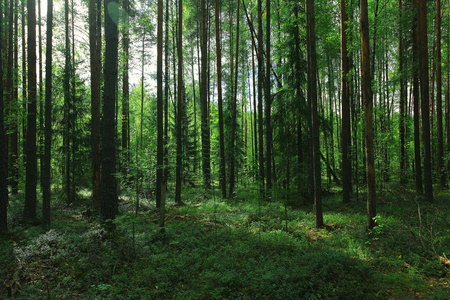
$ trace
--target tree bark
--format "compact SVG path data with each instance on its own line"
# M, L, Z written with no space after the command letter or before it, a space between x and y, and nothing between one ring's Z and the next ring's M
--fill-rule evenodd
M415 159L414 163L415 169L415 175L416 191L421 194L423 193L422 166L421 160L420 137L420 112L419 75L418 66L417 68L419 57L418 24L418 13L413 14L413 28L412 32L413 38L413 47L412 45L413 53L413 63L414 67L413 72L413 87L414 109L414 143ZM413 9L416 13L418 9L418 0L413 0Z
M307 40L308 70L307 74L308 78L308 100L311 104L311 129L312 133L313 173L315 221L316 227L323 227L324 225L322 209L321 183L321 175L320 152L318 113L317 92L317 62L316 49L315 26L314 0L306 0L307 35Z
M350 71L350 66L349 55L347 47L347 40L348 16L346 8L346 0L341 0L340 4L341 10L341 78L342 100L342 132L341 136L342 150L342 171L343 193L343 203L349 203L352 191L352 179L351 181L352 174L351 163L349 155L351 144L350 112L350 84L348 78Z
M164 156L163 133L163 71L163 4L163 0L158 0L157 25L157 164L156 193L156 207L161 209L162 213L164 209L162 206L163 201L162 196L163 174ZM161 220L160 226L164 228L164 220Z
M263 57L263 45L262 43L263 39L262 16L262 0L258 0L257 3L258 32L257 30L258 44L257 58L258 60L258 123L258 129L259 149L258 153L259 161L259 177L260 193L264 194L265 189L264 176L264 154L263 131L263 89L264 74Z
M183 87L183 50L182 46L183 16L183 0L178 0L178 36L177 43L178 47L177 51L178 57L178 77L177 114L176 118L177 128L176 156L176 182L175 199L175 203L181 204L181 194L182 172L182 117Z
M224 134L223 106L222 91L222 62L220 30L221 29L220 22L220 0L215 0L215 26L216 48L217 72L218 106L219 128L219 148L220 164L219 175L220 185L222 193L222 197L226 198L227 194L226 189L226 178L225 157Z
M53 29L53 0L48 0L47 5L47 32L46 55L46 67L45 96L45 131L44 154L42 173L43 193L43 209L42 222L44 227L49 227L51 220L50 214L51 192L51 160L52 122L52 57L53 53L52 49Z
M129 27L130 29L129 19L128 14L129 16L130 7L129 0L125 0L123 3L125 12L124 16L123 35L124 66L123 74L122 103L122 150L125 163L127 162L129 154L129 143L128 145L129 137L129 96L129 57L130 55L129 50L130 40ZM126 165L125 168L126 171Z
M101 208L100 212L103 220L113 220L118 212L117 184L115 175L116 171L116 141L115 106L117 79L118 71L117 67L118 59L118 37L117 20L118 16L117 5L110 5L117 2L114 0L105 0L104 4L105 26L105 43L104 78L103 107L102 132L101 173L100 191L101 199Z
M28 75L28 102L27 125L26 154L26 173L25 194L24 219L33 220L36 218L36 195L37 173L36 140L36 84L37 86L36 77L36 6L34 0L27 0L27 23L28 35L27 39L28 51L27 55Z
M371 81L371 68L370 61L369 38L369 33L368 10L367 0L361 0L360 5L360 19L361 41L361 58L362 80L362 93L365 111L365 132L366 154L367 189L367 208L368 212L367 219L367 225L368 229L373 229L376 224L375 220L376 214L375 167L374 163L373 118L373 99Z
M444 166L444 150L443 127L443 117L442 94L442 79L441 46L441 17L442 13L441 6L441 0L436 0L436 8L437 12L436 19L436 57L437 71L436 86L437 90L436 99L437 126L438 148L438 171L440 175L440 183L441 187L445 187L446 183L446 174Z
M422 121L422 139L424 150L424 160L423 164L424 170L424 179L425 197L427 201L432 202L433 200L431 154L430 127L430 117L429 94L429 80L428 57L427 19L427 2L423 0L419 2L419 23L418 37L419 45L419 65L420 87L421 99Z
M4 115L4 101L3 84L0 84L0 233L6 233L8 229L7 219L8 199L7 174L8 165L7 152L7 140L5 132ZM0 59L0 83L3 83L4 78L3 65L3 59ZM2 5L0 5L0 32L3 32L3 14ZM0 38L0 57L3 57L3 40L4 39Z
M208 96L207 74L208 62L208 57L207 42L208 44L207 26L209 18L207 14L206 0L201 0L202 36L201 43L201 87L200 91L201 113L201 126L202 148L202 161L203 183L206 190L211 189L211 176L210 153L210 131L208 119L209 115L207 96Z
M271 30L270 26L271 22L270 0L266 0L266 59L265 96L265 114L266 136L266 185L267 189L266 192L269 192L272 188L272 142L273 144L272 138L271 115L271 81L270 77L271 73L270 41Z
M407 175L406 168L407 170L406 159L406 146L405 148L406 140L406 94L407 92L406 77L404 73L405 56L404 49L404 31L402 27L402 23L403 5L402 0L398 0L399 18L399 69L398 71L400 75L399 82L400 80L400 96L399 111L400 115L399 124L400 146L400 180L401 184L405 184L407 181Z
M101 26L101 21L100 17L101 13L101 4L100 0L89 0L89 30L91 81L91 138L92 182L92 204L94 212L98 212L100 208L100 165L101 161L100 154L100 117L101 95Z

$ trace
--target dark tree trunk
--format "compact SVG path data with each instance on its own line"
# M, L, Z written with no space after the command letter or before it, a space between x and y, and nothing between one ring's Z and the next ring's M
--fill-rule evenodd
M446 183L446 174L444 166L444 150L443 127L443 117L442 94L442 80L441 47L441 1L437 0L436 3L437 16L436 17L436 53L437 77L436 81L437 93L436 98L437 127L438 147L438 168L440 176L440 183L441 187L445 187Z
M404 185L407 181L406 148L405 146L406 142L406 102L407 92L406 77L404 73L407 70L404 67L405 62L404 43L404 31L401 22L402 22L403 6L402 0L398 0L399 16L399 69L398 71L400 75L400 98L399 109L400 115L399 124L400 146L400 182Z
M421 100L422 122L422 139L424 150L424 179L425 197L427 201L432 202L433 200L432 179L431 152L430 129L430 117L429 94L429 81L428 58L428 49L427 26L427 1L419 1L419 28L418 32L419 50L419 66L420 86Z
M182 117L183 87L183 50L182 46L183 16L183 0L178 0L178 36L177 43L178 47L177 51L178 57L178 79L177 112L176 121L177 125L177 129L176 156L176 184L175 199L175 203L181 204L181 194L182 172Z
M125 23L123 26L123 44L124 58L123 83L122 81L123 86L122 91L123 95L122 112L122 147L123 157L126 164L128 160L129 154L129 143L128 145L129 137L129 78L129 48L130 42L129 29L130 27L128 15L130 9L129 0L125 0L123 3L125 12ZM125 165L124 171L128 170L126 165Z
M67 203L70 204L72 199L71 182L71 152L70 148L71 142L71 97L70 88L71 66L70 38L69 27L69 1L65 0L64 4L65 18L65 58L64 81L64 116L65 126L63 138L63 150L65 162L64 169L64 191Z
M7 218L8 199L7 176L8 163L7 154L7 138L5 134L4 115L4 105L3 84L0 84L0 233L6 233L8 229ZM4 60L0 59L0 83L3 83L4 78L3 65L3 61ZM3 14L2 7L0 4L0 32L3 32ZM3 40L4 39L0 38L0 57L3 57Z
M271 31L270 26L270 21L271 16L270 7L270 0L266 0L266 58L265 97L265 114L266 136L266 182L267 191L268 193L272 188L272 142L273 144L272 138L271 115L271 83L270 76L271 68L270 47L271 49L270 40Z
M226 180L225 157L224 134L223 106L222 91L222 65L221 61L222 57L221 51L220 24L220 13L219 0L215 0L215 25L216 47L217 70L218 102L219 131L219 145L220 167L220 174L219 176L221 189L223 198L226 198Z
M421 194L423 193L422 166L421 160L420 139L420 113L419 74L418 67L417 67L419 58L418 39L419 39L418 34L418 15L419 14L415 13L413 18L413 32L412 30L413 38L413 60L414 64L413 75L413 87L414 109L414 141L415 159L414 163L415 169L415 173L416 191ZM417 13L418 7L418 0L413 0L413 8Z
M239 28L240 20L240 1L238 0L237 12L236 43L236 56L234 72L234 79L233 88L234 86L232 105L232 121L231 142L230 147L231 145L230 154L231 152L230 159L230 175L229 196L231 197L234 191L235 181L235 167L236 157L235 159L236 148L235 141L236 143L237 125L237 98L238 82L237 78L238 78L239 46L239 34L240 26Z
M205 189L208 190L211 188L211 177L210 154L210 131L208 119L209 117L208 103L207 99L208 93L207 77L208 57L207 45L208 39L207 30L207 26L209 18L207 14L206 0L202 0L201 3L202 30L201 49L201 87L200 92L201 114L201 125L202 147L202 161L203 181Z
M376 225L375 221L376 213L375 168L374 162L373 117L373 99L371 81L371 68L370 61L369 38L369 33L368 10L367 0L361 0L360 6L361 46L362 47L361 54L362 82L362 93L365 111L365 133L366 155L367 188L367 207L368 211L367 220L367 226L370 230Z
M47 5L47 32L46 55L46 70L45 93L45 133L44 156L42 172L43 210L42 222L44 227L48 227L50 224L50 214L51 192L51 160L52 122L52 57L53 53L52 49L53 29L53 0L48 0Z
M311 104L311 122L313 157L312 156L313 164L314 202L315 214L316 218L315 219L316 227L324 227L322 208L321 183L321 166L320 161L319 134L317 91L317 64L316 49L315 26L314 0L306 0L306 7L307 29L307 44L308 66L308 100Z
M158 0L157 27L157 162L156 203L156 207L161 209L160 227L164 228L164 200L162 196L163 194L163 173L164 161L163 120L163 49L163 0Z
M94 212L98 212L100 208L100 117L101 95L101 26L101 21L100 17L101 13L101 4L100 0L89 0L89 32L91 79L91 133L92 177L92 204Z
M28 75L28 102L27 125L26 156L26 172L25 195L24 218L30 220L36 219L36 195L37 173L36 140L36 84L37 86L36 77L36 19L35 0L27 0L27 23L28 35L27 39L28 51L27 55Z
M346 7L346 0L341 0L341 70L342 108L342 132L341 136L342 150L342 172L343 194L343 203L349 203L352 191L352 182L351 178L352 176L351 163L349 155L351 144L350 112L350 83L348 79L350 71L350 61L347 46L347 29L348 17Z
M258 150L259 162L259 180L260 190L261 194L264 194L265 187L264 180L264 154L263 131L263 84L264 78L263 45L262 43L263 39L262 16L262 0L258 0L257 3L258 33L257 31L258 41L258 49L257 53L258 65L258 125L259 152Z
M118 6L110 5L116 1L112 0L105 0L104 6L105 24L105 51L104 74L103 109L102 130L102 141L101 164L101 180L100 184L101 206L101 217L105 220L110 220L114 219L118 211L117 185L115 176L116 170L116 157L115 106L117 79L118 71L117 67L118 59L118 34L117 23L111 18L119 12L112 10Z
M165 82L164 91L164 169L163 180L164 188L167 189L168 171L168 161L169 163L168 154L168 147L169 137L168 133L169 127L169 114L168 116L169 108L169 53L168 49L169 39L169 2L170 1L166 0L165 15L165 41L164 45L165 49L164 48L165 63L164 68L165 66L165 74L164 78Z

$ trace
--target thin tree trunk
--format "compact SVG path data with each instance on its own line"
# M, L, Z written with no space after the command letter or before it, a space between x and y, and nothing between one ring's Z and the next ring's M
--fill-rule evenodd
M430 117L429 94L429 80L428 57L427 18L427 5L426 1L419 1L419 28L418 32L419 50L419 65L420 87L421 99L422 121L422 140L424 148L424 179L425 197L427 201L432 202L433 200L431 154L430 127Z
M118 32L117 25L111 17L111 12L108 10L113 7L114 0L105 0L104 6L105 24L105 50L104 73L103 111L102 127L101 178L100 188L101 202L100 212L103 220L113 220L118 212L117 184L115 175L116 171L116 135L115 112L115 104L118 73L117 65L118 61Z
M89 30L91 79L91 133L92 177L92 204L94 212L98 212L100 208L100 151L100 123L101 89L101 57L100 53L101 49L101 27L99 26L101 10L101 4L100 0L89 0Z
M317 95L317 63L316 50L315 25L314 0L306 0L307 35L308 74L308 100L311 104L311 125L312 137L313 169L314 199L315 219L316 227L323 227L324 225L322 209L321 183L320 147L319 136L318 110Z
M235 56L236 54L234 77L234 87L232 105L232 123L231 144L230 154L231 152L230 159L230 175L229 196L231 197L234 191L235 179L235 163L236 159L235 157L236 149L235 140L236 142L237 122L237 101L238 79L237 81L238 75L239 47L240 13L240 1L238 0L237 12L236 43L236 51Z
M263 98L263 83L264 79L263 54L263 45L262 43L263 39L262 16L262 0L258 0L257 3L258 33L257 31L258 41L258 49L257 53L258 63L258 122L259 148L259 177L260 193L264 194L265 187L264 180L264 154L263 131L263 104L262 106Z
M369 33L368 10L367 0L361 0L360 5L361 46L362 47L361 54L362 82L362 93L365 111L365 130L367 181L367 207L368 211L367 220L367 228L372 229L376 224L375 220L376 214L376 203L374 153L373 110L373 99L371 81L371 68L370 61L369 38Z
M216 47L217 71L218 105L219 129L219 145L220 167L219 171L220 173L219 177L222 194L222 198L226 198L226 180L225 157L224 134L223 106L222 93L222 66L221 59L222 61L221 47L220 28L221 30L220 21L220 5L219 0L215 0L215 27Z
M265 112L266 134L266 184L267 188L266 192L269 192L272 188L272 141L271 112L271 83L270 76L271 72L270 43L270 37L271 33L270 22L271 15L270 6L270 0L266 0L266 59L265 96Z
M398 71L400 75L400 101L399 105L400 115L399 123L400 143L400 182L404 185L407 181L407 177L406 152L406 146L405 148L406 140L406 96L407 90L406 81L406 77L404 73L405 56L404 49L404 32L402 27L402 23L403 5L402 0L398 0L399 16L399 69Z
M436 44L436 53L437 75L437 80L436 84L437 90L436 108L437 116L437 126L438 148L438 168L440 176L440 183L441 187L445 187L446 183L446 174L444 166L444 152L443 129L443 118L442 95L442 84L441 51L441 1L437 0L436 3L437 16L436 17L436 33L437 37Z
M23 214L25 219L32 220L36 219L36 196L37 174L36 139L36 84L36 9L35 0L27 0L27 23L28 35L27 39L28 51L27 57L28 73L28 111L27 115L26 164L25 202L24 210Z
M158 0L157 27L157 157L156 199L156 207L161 209L161 218L164 214L164 209L162 205L163 201L162 197L164 153L163 136L163 57L163 0ZM161 219L160 226L164 229L164 219Z
M124 16L123 35L124 66L123 74L122 103L122 149L123 155L125 162L125 166L124 170L127 171L126 165L129 155L129 143L128 145L129 137L129 96L129 55L130 57L129 48L130 42L129 29L130 27L128 14L129 14L130 7L129 0L125 0L123 3L125 12Z
M178 0L178 36L177 43L178 47L177 51L178 57L178 79L177 112L176 120L177 128L176 156L176 182L175 199L175 203L181 204L181 198L182 164L182 118L183 84L183 50L182 46L183 18L183 0Z
M47 32L46 55L46 70L45 93L45 135L44 156L42 172L42 179L43 187L42 185L43 195L43 209L42 222L44 227L49 227L51 218L50 217L51 189L51 159L52 121L52 57L53 53L52 49L53 29L53 0L48 0L47 5Z
M207 22L209 21L209 17L207 14L206 0L201 0L202 34L201 45L201 87L200 91L201 113L201 125L202 147L202 161L203 181L205 189L208 190L211 188L211 176L210 153L210 131L208 119L209 114L207 97L208 98L208 83L207 79L208 57L207 44L208 40L207 31Z
M419 60L418 33L418 13L415 13L413 17L413 32L412 30L413 38L413 59L414 63L413 76L413 86L414 108L414 142L415 158L414 163L415 169L415 173L416 191L421 194L423 193L422 169L420 143L420 114L419 73L417 65ZM414 12L418 10L418 0L413 0L413 6Z
M5 133L4 116L4 103L3 84L0 84L0 233L6 233L8 230L7 216L8 202L7 172L8 167L7 150L7 138ZM0 83L3 83L4 78L3 63L3 59L0 59ZM2 5L0 5L0 32L3 32L3 16ZM4 39L0 38L0 57L3 57L3 40Z
M351 163L349 155L351 144L350 112L350 83L348 79L350 68L349 54L347 47L347 40L348 16L346 8L346 0L341 0L340 4L341 6L341 69L342 109L342 132L341 136L342 150L342 173L343 191L343 202L346 203L350 202L350 198L352 191L352 172Z
M71 184L71 151L70 147L71 141L71 94L70 86L71 64L70 42L69 23L69 1L65 0L64 4L65 22L65 58L64 81L64 114L65 126L63 138L63 150L65 162L64 169L64 193L66 198L66 202L70 205L72 197Z

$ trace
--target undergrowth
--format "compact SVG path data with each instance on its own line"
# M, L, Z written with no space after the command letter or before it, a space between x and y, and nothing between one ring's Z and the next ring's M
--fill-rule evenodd
M149 205L135 216L132 203L122 203L122 212L115 222L117 229L113 232L104 231L97 219L85 216L82 211L83 203L70 208L55 202L52 227L46 231L36 226L21 224L19 219L21 195L11 201L11 234L0 241L0 277L2 286L0 299L12 294L17 299L166 299L170 298L195 299L381 299L401 298L449 299L449 264L446 253L450 253L450 216L447 207L450 196L446 190L437 195L435 204L428 204L393 188L387 192L380 193L376 229L370 232L365 230L365 204L362 200L343 205L339 193L330 194L324 200L325 229L314 228L314 214L311 206L289 206L284 193L274 191L271 201L262 201L253 187L236 194L233 199L225 200L211 193L198 193L193 188L184 194L186 206L174 207L168 198L165 233L160 234L159 217Z

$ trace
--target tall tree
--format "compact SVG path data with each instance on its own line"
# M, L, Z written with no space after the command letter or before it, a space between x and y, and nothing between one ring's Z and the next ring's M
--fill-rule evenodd
M318 113L317 94L317 62L316 49L315 26L315 19L314 0L306 0L307 37L307 57L308 65L307 63L308 89L308 102L310 102L311 112L311 126L313 155L312 160L313 171L314 197L315 219L316 227L323 227L324 223L323 221L321 187L321 166L320 162L319 133Z
M406 140L406 94L407 92L406 77L404 73L406 71L404 67L405 62L404 43L404 33L402 21L403 9L403 4L402 0L398 0L399 18L399 69L398 71L400 75L399 82L400 80L400 98L399 109L400 117L399 122L400 144L400 179L401 183L405 184L407 179L406 168L406 146L405 148Z
M352 177L351 163L349 155L351 144L350 111L350 84L349 80L350 68L350 61L347 45L348 16L346 6L346 0L340 0L341 20L341 83L342 95L341 93L342 101L342 132L341 136L342 150L342 172L343 194L343 202L346 203L350 202L350 198L352 190L352 184L351 175Z
M208 26L209 18L206 4L206 0L201 0L201 16L202 20L201 51L201 87L200 92L201 114L201 126L202 148L202 160L203 182L206 190L210 189L211 185L210 146L210 132L209 123L208 94L207 76L208 70L208 57L209 53L207 48L208 40Z
M130 4L129 0L124 0L123 4L125 12L124 14L123 37L124 65L123 70L122 93L123 95L122 98L122 150L124 159L127 160L128 159L129 137L129 99L130 95L129 90L129 67L130 53L129 49L130 41L130 29L129 18Z
M271 22L270 0L266 0L266 66L265 89L265 114L266 136L266 182L267 192L271 191L272 185L272 151L271 149L273 141L272 137L271 116L271 104L272 100L271 95L271 81L270 77L271 71L271 59L270 54L271 44L271 27Z
M424 150L424 160L423 164L424 170L424 179L425 197L427 201L431 202L433 201L432 182L431 150L430 131L430 117L429 94L429 80L428 57L427 19L427 1L420 0L419 3L418 33L419 61L420 92L421 96L422 127L422 139Z
M118 69L117 65L118 61L118 31L117 24L119 16L119 8L118 3L114 0L105 0L104 6L105 26L105 49L104 72L103 112L102 129L101 175L100 188L101 206L100 213L103 220L111 220L115 218L118 208L117 185L115 176L116 170L116 142L115 105L117 81Z
M161 206L162 204L162 195L163 173L164 156L163 133L163 60L162 56L163 52L163 0L158 0L157 23L157 159L156 182L156 207L163 209Z
M259 178L260 192L264 193L265 188L264 179L264 156L263 129L263 103L262 105L263 97L264 68L263 55L263 43L262 45L263 38L262 15L262 0L257 0L257 16L258 28L257 32L258 48L257 54L258 66L258 87L257 85L258 93L258 129L259 149L258 153L259 157Z
M51 152L52 130L52 86L52 59L53 51L52 47L53 33L53 0L47 0L47 32L46 55L46 69L45 92L45 133L44 156L42 172L41 177L42 175L43 207L43 213L42 220L43 226L48 227L50 224L50 214L51 192Z
M220 166L219 173L220 171L219 180L223 198L226 198L226 178L225 157L224 134L223 106L222 91L222 56L221 52L220 23L220 0L215 0L215 26L216 48L216 54L217 82L218 104L219 130L219 148Z
M14 0L9 0L8 27L8 40L7 63L7 74L6 78L7 98L9 117L8 127L10 144L10 154L11 176L11 183L12 193L16 194L18 190L19 180L19 172L18 149L17 113L16 106L17 105L14 101L15 82L14 81L13 70L14 28Z
M413 41L412 45L413 53L413 63L414 67L413 72L413 90L414 112L414 147L415 157L414 161L415 171L415 176L416 190L419 194L423 192L422 168L421 157L420 132L420 112L419 75L419 71L417 66L419 57L419 50L418 21L418 4L419 0L413 0L413 9L415 13L413 15L413 31L412 29Z
M365 118L365 133L366 155L367 190L367 207L368 211L367 220L367 228L372 229L376 224L375 220L376 214L375 168L374 159L374 147L373 116L373 99L371 77L370 51L369 46L369 31L368 8L367 0L361 0L360 5L360 21L361 43L361 61L362 83L362 94L364 106Z
M183 50L182 46L183 18L183 0L178 0L178 37L177 41L178 67L178 78L177 111L176 118L177 126L177 130L176 137L177 135L176 150L176 184L175 199L175 203L181 204L182 163L182 122L183 82Z
M71 58L69 22L69 0L64 0L65 36L65 45L64 52L65 58L64 77L63 87L64 85L64 117L65 125L63 139L63 147L65 163L64 168L64 191L66 198L67 203L72 203L71 178L71 151L70 147L71 143L71 94L70 86L71 68Z
M440 183L441 187L445 187L446 183L446 174L444 166L444 150L443 127L443 117L442 94L442 74L441 51L441 26L442 18L441 20L442 13L440 0L436 0L436 12L437 10L436 19L436 65L437 63L436 84L437 91L436 98L437 127L438 147L438 168L440 175Z
M8 200L7 177L7 171L8 167L7 152L6 145L7 147L6 138L4 124L4 105L3 84L0 84L0 233L4 233L8 231L7 216ZM3 59L0 59L0 82L3 82L4 77L3 66ZM2 5L0 5L0 32L3 32L3 14ZM0 57L3 57L3 40L4 39L0 38Z
M235 160L236 146L237 118L237 101L238 79L239 45L240 16L240 1L238 0L237 11L237 16L236 23L237 21L236 32L236 42L235 63L235 67L231 69L231 74L235 74L231 76L234 81L232 85L234 89L232 93L232 123L230 151L230 169L229 196L231 197L234 191L235 182L236 178L235 171L236 167L235 166L236 158ZM231 64L233 64L233 59L231 59ZM230 23L232 21L230 17ZM230 28L231 31L231 25Z
M94 211L98 212L100 208L100 166L101 162L100 155L100 117L101 95L101 13L101 0L89 0L89 38L91 85L91 143L92 177L92 204Z
M28 75L28 101L27 124L26 157L26 172L25 195L24 218L31 220L36 218L36 195L37 173L36 140L36 84L37 86L36 77L36 7L35 0L27 0L27 23L28 35L27 39L28 51L27 55Z

